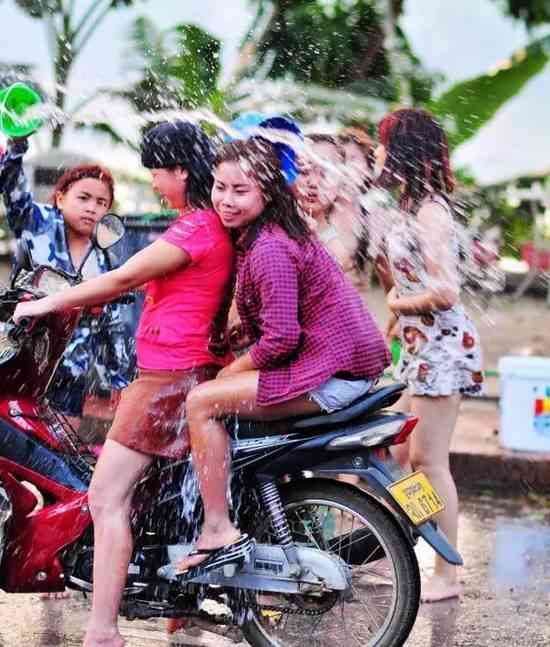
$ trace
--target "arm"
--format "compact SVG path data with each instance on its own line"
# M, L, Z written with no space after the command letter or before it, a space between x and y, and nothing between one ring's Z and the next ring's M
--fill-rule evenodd
M390 292L394 286L394 283L388 259L385 253L380 252L376 257L374 267L374 268L381 285L386 293Z
M430 203L421 209L418 214L419 238L425 261L430 285L425 291L417 295L409 297L397 297L394 289L388 293L388 306L394 314L414 315L427 313L437 310L447 310L451 308L458 302L459 296L458 280L455 267L456 261L452 253L452 222L448 213L441 205Z
M53 311L107 302L128 291L150 280L164 276L184 267L191 262L191 258L187 252L172 244L160 239L131 257L125 264L116 269L59 293L38 300L21 303L17 306L13 319L17 321L26 316L40 316Z
M384 216L388 213L379 208L373 210L368 216L369 248L368 253L374 260L374 269L381 285L385 292L389 293L394 286L394 281L387 253L387 242L385 235L388 223L384 221Z
M9 142L8 149L0 159L0 188L6 209L6 215L9 226L17 238L21 236L22 230L28 227L34 210L33 196L29 188L28 180L24 172L22 163L24 155L29 147L26 138Z
M345 273L353 269L353 262L350 254L339 238L333 238L326 243L325 246L340 266Z
M301 334L301 328L298 318L298 279L296 266L288 250L277 241L270 241L268 245L257 245L253 250L254 257L251 263L253 280L260 297L261 309L259 326L262 331L262 335L249 351L240 357L224 370L223 374L271 367L285 360L299 345Z

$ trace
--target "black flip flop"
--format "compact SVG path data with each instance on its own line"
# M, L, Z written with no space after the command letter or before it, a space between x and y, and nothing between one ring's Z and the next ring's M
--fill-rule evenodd
M228 565L235 565L239 566L243 564L251 553L255 542L246 534L244 534L234 542L228 545L212 549L196 549L187 556L190 557L197 555L206 555L208 556L204 561L197 565L192 567L181 573L176 573L176 579L181 583L203 575L212 570L221 568Z

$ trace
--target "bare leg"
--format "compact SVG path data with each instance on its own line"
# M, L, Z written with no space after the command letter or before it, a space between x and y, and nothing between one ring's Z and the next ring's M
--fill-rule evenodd
M120 602L127 575L133 544L129 522L130 505L135 485L151 461L150 457L130 449L112 440L107 440L96 467L89 492L89 502L94 524L94 563L93 574L94 582L91 615L83 647L122 647L124 642L118 631L117 621Z
M410 458L412 467L425 473L444 500L446 507L436 520L453 546L457 546L458 524L458 498L455 484L450 471L449 456L451 438L455 427L460 405L460 394L447 397L425 397L413 396L412 401L412 413L419 417L419 422L410 438ZM457 567L449 564L437 555L433 577L423 585L422 598L424 602L433 602L459 596L462 590L457 580Z
M194 388L189 394L186 401L186 414L189 430L194 467L196 471L205 511L204 525L196 547L206 549L220 547L231 543L240 537L240 532L230 521L226 493L230 467L229 438L225 428L217 419L223 415L237 413L244 418L264 420L271 420L304 413L317 414L320 410L317 404L304 397L270 407L261 407L256 404L258 385L258 371L245 372L203 383ZM178 566L183 570L198 564L207 557L201 554L184 560Z

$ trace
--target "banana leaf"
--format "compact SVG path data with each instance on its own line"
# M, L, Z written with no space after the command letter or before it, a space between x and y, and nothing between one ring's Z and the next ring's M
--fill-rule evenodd
M546 36L513 53L511 57L504 61L496 68L483 75L456 84L438 98L428 103L426 107L441 119L448 133L451 147L455 148L473 137L485 124L489 122L501 107L520 92L530 80L544 69L550 57L550 36Z

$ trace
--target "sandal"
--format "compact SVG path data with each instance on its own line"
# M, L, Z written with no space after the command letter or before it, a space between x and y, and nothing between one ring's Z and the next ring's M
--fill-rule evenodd
M207 555L207 558L202 562L182 572L178 572L174 566L168 565L159 570L159 575L182 583L203 575L212 570L221 568L230 565L241 566L248 558L253 549L255 542L247 534L243 534L234 542L228 545L211 549L197 549L191 552L188 557L199 555Z

